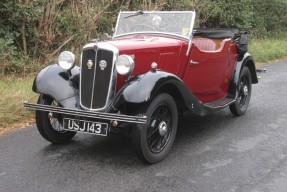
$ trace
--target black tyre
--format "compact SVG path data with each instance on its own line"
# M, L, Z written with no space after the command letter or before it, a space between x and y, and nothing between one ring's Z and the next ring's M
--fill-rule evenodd
M250 100L251 96L252 84L251 79L251 75L250 71L248 67L244 67L241 72L238 84L238 95L236 100L235 103L234 103L229 106L231 113L237 116L240 116L244 114L247 110Z
M145 114L148 119L148 124L140 124L136 125L133 129L133 146L136 153L139 158L148 163L152 164L160 161L164 159L168 154L174 142L177 130L178 116L177 108L176 104L174 100L170 95L166 94L160 94L152 101L145 112L141 112L139 115Z
M59 144L64 143L70 140L76 133L77 132L71 132L63 130L62 123L61 125L62 119L61 115L49 112L41 111L36 111L36 123L38 130L43 138L55 144ZM40 95L38 100L38 104L49 105L54 105L58 106L58 103L50 97L44 95Z

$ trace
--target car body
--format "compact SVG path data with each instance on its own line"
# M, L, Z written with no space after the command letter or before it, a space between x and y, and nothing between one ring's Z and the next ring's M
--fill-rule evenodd
M90 42L83 47L80 67L75 66L75 58L71 52L65 51L60 54L57 64L48 66L39 72L35 79L32 90L40 94L38 104L25 103L25 108L36 109L36 122L39 132L44 138L53 143L62 143L68 141L78 132L83 132L106 136L112 133L125 132L130 132L132 136L133 146L138 157L149 163L155 163L165 158L170 150L173 144L177 129L178 115L187 110L194 115L204 116L229 106L232 113L237 116L242 115L246 112L251 96L251 85L258 82L254 60L247 50L247 39L246 34L235 29L194 29L195 11L139 11L137 12L120 12L118 18L113 37L106 36L106 40Z

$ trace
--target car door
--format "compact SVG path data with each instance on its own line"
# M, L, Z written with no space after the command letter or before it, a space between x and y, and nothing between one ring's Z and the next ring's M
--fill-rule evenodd
M208 102L217 100L226 96L229 83L229 78L231 74L232 69L230 69L230 40L228 41L223 41L220 48L215 51L203 51L198 48L194 43L192 46L190 56L188 62L189 62L184 73L183 80L192 92L200 101L204 102Z

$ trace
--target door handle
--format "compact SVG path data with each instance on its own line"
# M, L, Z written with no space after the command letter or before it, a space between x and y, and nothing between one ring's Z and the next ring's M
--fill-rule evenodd
M190 65L196 65L200 63L192 60L190 61Z

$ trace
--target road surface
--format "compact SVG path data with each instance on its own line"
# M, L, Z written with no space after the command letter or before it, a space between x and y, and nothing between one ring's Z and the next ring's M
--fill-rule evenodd
M0 136L0 191L7 192L19 191L23 192L58 191L100 191L152 191L225 192L287 192L287 186L287 62L281 62L267 66L267 73L263 74L259 84L253 86L253 91L249 109L245 115L240 117L233 117L228 109L206 117L192 117L186 115L179 119L179 127L174 146L168 157L163 161L154 165L145 165L132 153L131 140L120 136L100 137L83 134L79 134L69 143L61 146L53 145L41 138L34 126L14 132Z

